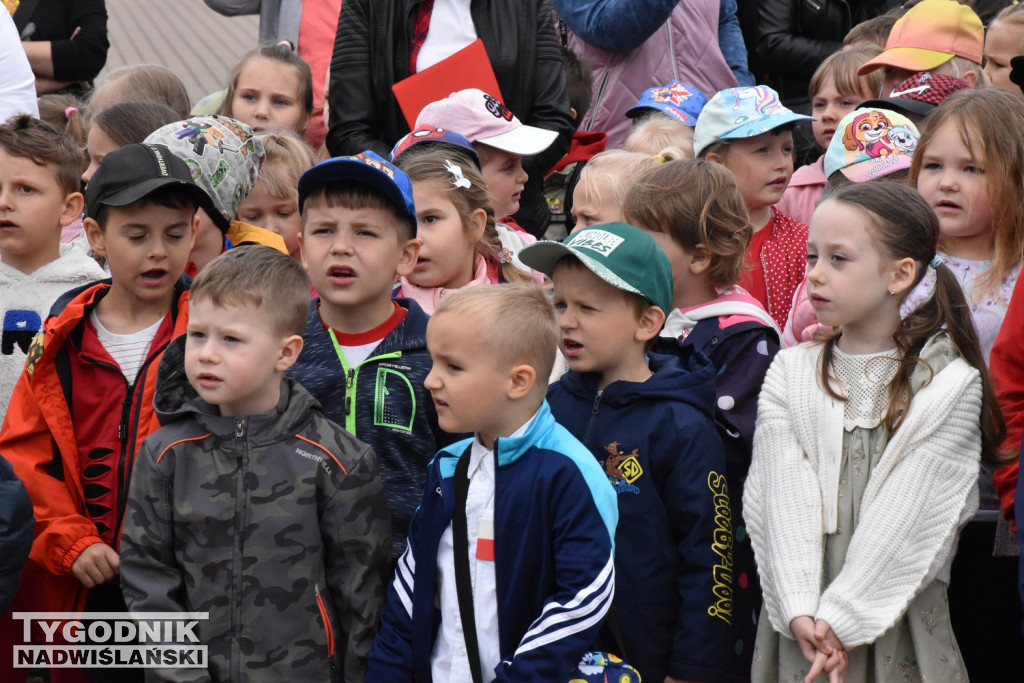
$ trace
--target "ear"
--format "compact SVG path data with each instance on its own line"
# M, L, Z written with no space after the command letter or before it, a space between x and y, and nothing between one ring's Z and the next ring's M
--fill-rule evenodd
M406 276L412 273L417 261L419 251L422 243L419 238L412 238L406 242L402 249L400 259L396 267L396 274L400 276Z
M469 217L467 225L472 243L476 244L482 239L486 228L487 216L485 209L475 209Z
M894 266L890 280L890 290L894 291L898 294L903 294L907 293L914 283L916 277L917 263L910 257L898 260Z
M707 161L715 163L722 165L726 164L725 158L722 153L714 152L710 152L704 157Z
M197 238L200 225L200 218L197 213L193 218L192 227L190 233L189 246L190 253L195 244Z
M296 361L303 347L303 337L299 335L291 335L284 339L280 348L277 361L275 365L275 370L282 373L289 369Z
M510 369L508 375L508 383L506 389L506 397L511 400L517 400L522 398L528 394L535 386L537 379L536 370L531 365L525 364L519 364Z
M65 197L64 204L59 220L59 224L63 227L68 226L82 215L84 208L84 195L80 192L74 192L69 194Z
M571 107L570 108L570 112L573 119L575 121L578 117L578 113L575 108Z
M978 75L973 69L969 69L959 76L960 79L967 83L973 89L979 87L979 82Z
M659 306L648 306L638 321L634 339L637 341L645 343L655 338L661 330L665 322L666 316Z
M84 219L83 227L92 251L98 256L106 258L107 255L105 250L104 233L94 218L88 217Z
M692 249L688 249L687 252L690 257L689 268L692 275L700 275L707 271L711 266L712 260L712 254L707 245L701 244Z

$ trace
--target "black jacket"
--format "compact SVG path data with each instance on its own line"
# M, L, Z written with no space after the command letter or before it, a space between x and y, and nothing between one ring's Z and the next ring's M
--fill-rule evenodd
M408 77L413 23L419 0L344 0L330 70L328 135L325 143L332 156L354 154L370 149L386 157L395 142L410 131L390 87ZM482 39L506 105L523 123L559 132L557 140L543 153L524 159L524 167L531 179L526 194L534 190L543 205L541 188L543 176L567 153L575 127L570 111L559 45L552 21L552 11L548 0L471 0L470 8L477 35ZM546 218L546 203L539 208Z
M0 614L4 613L18 591L20 583L22 567L26 561L34 539L34 521L32 504L25 488L8 461L0 455Z
M42 0L33 7L24 2L15 13L14 18L23 40L38 41L50 41L55 81L92 81L103 68L106 61L109 44L107 33L107 16L104 0Z

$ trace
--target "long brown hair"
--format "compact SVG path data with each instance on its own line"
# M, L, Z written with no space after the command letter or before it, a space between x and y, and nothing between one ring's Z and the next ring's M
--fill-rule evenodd
M992 265L981 274L978 281L982 292L991 291L1004 279L1021 260L1024 253L1024 99L998 88L984 88L958 91L945 100L930 116L913 156L909 179L910 185L916 187L925 155L938 130L947 122L953 125L971 154L985 170L987 197L992 214L995 239L995 253Z
M225 96L216 113L220 115L233 117L232 105L239 78L246 65L254 59L260 58L278 62L293 68L299 80L298 101L304 113L304 117L300 125L302 130L304 130L313 111L313 88L311 70L309 64L295 53L290 47L280 44L262 46L245 54L234 67L229 81Z
M421 144L407 150L397 159L399 167L407 174L412 182L434 182L445 188L448 196L457 210L466 231L470 230L469 217L478 209L484 210L487 217L483 235L475 246L475 251L490 263L497 266L500 278L504 282L533 282L531 275L516 267L503 248L495 223L494 211L490 203L489 192L480 172L465 154L454 154L438 145ZM452 185L453 174L447 169L446 162L458 166L470 187Z
M889 407L883 424L891 434L899 428L911 400L910 382L913 371L923 361L919 355L925 343L936 334L945 331L964 360L980 372L982 381L982 409L979 426L982 439L982 461L988 465L999 465L1005 462L996 451L1005 434L1005 425L988 374L968 305L956 277L946 266L940 266L936 271L936 283L933 296L904 319L892 338L900 354L900 367L889 386ZM859 208L869 219L873 241L883 255L894 260L910 258L918 265L914 285L920 282L936 253L940 233L938 218L924 199L913 189L889 180L844 186L827 199ZM831 368L839 332L829 332L818 337L824 344L820 374L823 386L833 398L844 400L832 385Z

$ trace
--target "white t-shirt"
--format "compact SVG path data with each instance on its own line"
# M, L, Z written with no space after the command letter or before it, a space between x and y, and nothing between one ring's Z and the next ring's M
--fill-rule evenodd
M420 72L438 63L474 42L477 38L470 10L470 0L435 0L431 14L429 30L417 56L416 71Z
M96 330L99 340L107 352L114 360L120 368L125 378L130 384L134 384L139 370L147 358L150 347L163 319L144 329L128 335L115 334L104 328L94 310L90 319Z
M35 78L22 45L12 16L4 7L0 12L0 121L4 121L13 116L23 113L38 117L38 108L35 87Z

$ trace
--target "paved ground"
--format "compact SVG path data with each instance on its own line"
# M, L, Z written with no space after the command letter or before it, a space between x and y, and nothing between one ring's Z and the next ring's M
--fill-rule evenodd
M258 16L227 17L210 10L202 0L106 0L110 47L106 65L99 78L109 71L122 66L147 63L165 66L179 75L186 85L193 102L209 93L226 87L232 68L240 56L258 45Z

